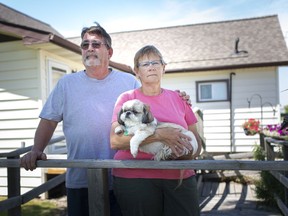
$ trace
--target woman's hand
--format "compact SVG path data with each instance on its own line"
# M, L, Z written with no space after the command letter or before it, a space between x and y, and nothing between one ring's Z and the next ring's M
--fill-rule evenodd
M157 140L162 142L166 145L170 147L173 153L177 157L181 156L184 148L185 147L191 151L192 149L192 147L190 143L191 138L188 136L187 136L180 132L180 129L172 128L160 128L156 130L155 135L155 136Z

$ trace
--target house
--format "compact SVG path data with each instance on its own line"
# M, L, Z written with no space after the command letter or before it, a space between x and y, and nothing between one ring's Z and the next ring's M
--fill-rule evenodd
M277 15L269 16L219 22L122 32L111 34L114 52L110 66L126 72L132 72L134 53L144 45L153 44L161 51L167 64L166 71L163 80L163 87L171 89L180 89L185 91L190 95L193 105L203 111L204 125L204 133L206 141L206 151L211 152L244 152L251 151L255 143L260 141L258 135L251 137L244 134L241 126L245 119L252 117L260 119L263 125L270 123L279 123L278 67L288 65L288 53ZM20 147L23 141L27 146L33 144L34 133L39 121L38 116L43 105L58 79L66 73L70 73L83 69L81 61L80 37L66 39L58 32L49 25L19 12L0 3L0 152L7 152ZM23 179L21 192L25 192L44 181L44 175L40 169L33 172L21 171L21 175L29 177ZM0 168L0 195L6 195L6 170ZM48 153L63 153L66 149L60 148L54 148ZM58 127L56 134L61 134L61 126ZM276 110L275 116L272 109Z
M204 118L204 134L206 141L206 151L211 152L251 152L255 142L259 141L258 135L251 137L245 135L241 126L247 118L255 118L261 120L261 125L279 123L279 115L280 109L278 87L278 72L279 66L288 65L288 53L277 15L227 21L159 28L115 33L111 34L114 52L112 57L113 61L133 66L134 54L142 47L149 44L155 45L162 53L167 64L162 86L171 89L180 89L185 91L190 95L193 106L202 109ZM68 39L79 44L79 37Z

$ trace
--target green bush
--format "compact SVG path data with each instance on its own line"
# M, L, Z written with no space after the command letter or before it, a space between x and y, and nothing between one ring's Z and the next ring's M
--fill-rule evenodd
M260 175L260 179L255 181L255 190L256 196L257 198L262 200L268 205L272 207L277 207L277 204L275 199L274 198L274 194L278 195L283 201L284 199L284 187L274 176L269 173L269 171L261 171ZM254 159L264 161L266 157L265 156L265 152L260 145L256 145L253 150Z

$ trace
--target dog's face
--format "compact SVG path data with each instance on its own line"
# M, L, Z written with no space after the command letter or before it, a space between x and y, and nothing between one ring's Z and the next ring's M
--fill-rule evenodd
M118 114L118 123L127 127L131 127L143 123L148 124L146 123L151 123L154 119L153 115L152 114L149 109L149 106L140 101L141 100L133 99L135 100L130 100L125 102L122 107L119 113Z

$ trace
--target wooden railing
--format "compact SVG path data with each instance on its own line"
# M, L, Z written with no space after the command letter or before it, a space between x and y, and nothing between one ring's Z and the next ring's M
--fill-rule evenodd
M284 186L284 190L285 194L284 196L284 200L280 200L282 199L276 194L274 194L275 199L279 208L285 216L288 215L288 174L287 170L278 171L274 170L269 170L272 175ZM264 137L265 148L267 155L267 160L270 161L275 161L276 156L276 152L274 151L274 147L279 145L282 149L284 161L288 161L288 141L280 140L267 137L265 139Z
M21 178L20 173L20 167L18 163L18 167L13 167L7 166L8 199L0 202L0 212L8 209L8 216L21 216L21 205L33 199L43 193L51 189L65 181L65 174L56 177L36 188L35 188L23 195L20 195L21 186L20 185ZM26 153L32 149L32 146L24 147L24 144L23 147L11 152L5 153L0 153L0 158L7 158L7 160L19 160L21 154ZM52 138L48 144L48 146L66 139L63 135L56 138Z
M156 169L185 169L208 170L257 170L280 171L288 171L288 161L256 161L234 160L203 160L171 161L153 161L141 160L143 161L135 160L79 160L54 160L40 161L37 162L37 167L42 168L48 167L87 168L88 172L89 209L90 215L108 216L109 214L108 190L107 177L107 169L112 168L133 168ZM6 210L9 208L15 208L31 198L31 196L38 193L32 193L30 194L20 195L16 197L12 197L0 203L0 211ZM0 159L0 167L19 168L19 159ZM13 215L12 212L9 216ZM44 188L41 184L42 189ZM39 192L37 187L37 192Z

